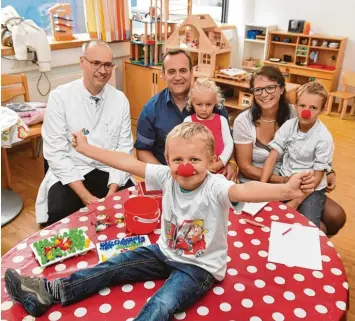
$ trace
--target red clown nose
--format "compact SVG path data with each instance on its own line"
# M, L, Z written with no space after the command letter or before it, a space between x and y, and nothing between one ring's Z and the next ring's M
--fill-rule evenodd
M302 110L301 113L301 117L305 119L309 119L311 116L311 111L307 110Z
M178 166L177 173L179 176L188 177L192 176L195 172L195 170L191 163L188 163L184 164L182 163Z

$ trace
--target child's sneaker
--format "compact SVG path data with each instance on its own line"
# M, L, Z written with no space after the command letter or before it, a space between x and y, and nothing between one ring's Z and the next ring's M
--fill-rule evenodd
M15 300L21 303L29 314L36 317L40 316L47 311L50 305L54 302L54 298L51 294L46 291L45 287L45 283L44 279L39 278L35 277L21 276L13 269L7 269L5 275L5 283L8 294Z

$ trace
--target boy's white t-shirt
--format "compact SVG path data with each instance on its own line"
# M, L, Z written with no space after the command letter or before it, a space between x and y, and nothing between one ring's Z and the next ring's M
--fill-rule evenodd
M222 175L208 173L204 182L198 189L186 193L182 192L178 183L172 178L169 166L148 164L146 165L145 181L147 190L163 190L161 229L161 234L157 243L166 257L178 262L196 265L211 273L218 280L222 280L225 276L227 264L227 249L228 215L231 204L228 195L228 190L234 183L228 180Z

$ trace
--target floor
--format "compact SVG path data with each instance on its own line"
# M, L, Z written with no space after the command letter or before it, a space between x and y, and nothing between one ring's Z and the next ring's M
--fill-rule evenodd
M338 114L335 113L328 116L322 116L321 118L332 134L336 145L334 160L334 168L337 174L337 189L329 196L342 205L346 211L347 215L347 222L345 226L338 235L332 238L332 240L341 257L348 276L350 287L350 309L348 313L348 321L355 321L355 220L355 117L350 117L344 120L340 120ZM1 246L1 251L3 255L20 241L39 230L39 226L35 223L35 216L34 205L38 189L44 174L42 159L31 159L31 145L17 146L9 150L8 154L12 175L13 189L20 194L24 201L24 207L20 215L8 224L2 227Z

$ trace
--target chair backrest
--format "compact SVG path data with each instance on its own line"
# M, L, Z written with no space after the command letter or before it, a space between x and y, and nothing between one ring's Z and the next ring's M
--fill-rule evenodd
M2 74L1 77L1 102L7 102L18 96L24 95L24 100L25 102L29 102L30 100L28 87L26 75L25 74L21 74L13 75Z
M345 92L347 90L347 86L355 88L355 72L351 72L345 71L347 72L343 72L341 78L341 82L344 87Z

